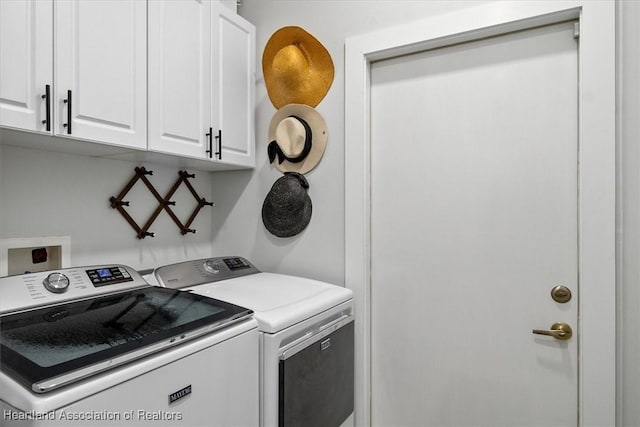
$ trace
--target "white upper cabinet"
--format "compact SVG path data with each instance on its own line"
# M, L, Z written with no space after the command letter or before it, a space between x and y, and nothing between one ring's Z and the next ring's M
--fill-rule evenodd
M255 167L254 107L255 65L255 27L217 1L175 0L151 0L149 6L149 150L209 160L213 162L242 167Z
M0 125L8 127L134 148L146 148L146 3L135 0L58 1L44 0L1 0L0 6Z
M47 108L51 118L53 74L53 4L51 0L1 0L0 5L0 125L3 126L47 133L51 126L51 122L47 123ZM48 86L50 97L46 97Z
M163 154L191 159L196 166L208 171L255 167L255 27L217 0L0 0L0 127L30 131L58 137L53 145L50 138L35 139L14 131L8 144L23 144L26 140L37 147L95 155L118 155L162 161L174 161Z
M146 55L147 51L146 18L146 3L138 0L98 1L74 1L55 1L56 24L55 31L56 36L55 63L56 76L54 105L56 112L54 134L74 137L129 147L146 148Z
M254 128L255 90L255 27L220 3L215 3L213 9L213 28L212 39L213 63L212 120L214 132L218 128L218 139L214 139L218 159L223 162L247 166L255 166L255 132Z
M203 158L208 147L211 110L210 101L211 79L211 47L210 43L211 25L211 5L210 1L185 0L153 0L148 2L149 42L149 71L148 75L149 93L149 150L194 157Z

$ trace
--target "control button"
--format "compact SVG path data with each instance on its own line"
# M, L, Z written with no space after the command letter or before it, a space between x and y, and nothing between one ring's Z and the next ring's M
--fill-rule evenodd
M122 275L126 278L130 278L130 275L126 269L122 267L119 267L119 270Z
M245 261L238 257L236 258L228 258L224 259L225 264L229 267L229 269L233 271L234 270L248 268L250 267Z
M45 288L51 292L56 293L61 293L66 292L68 288L70 283L68 277L61 273L56 272L50 274L44 279L43 284Z

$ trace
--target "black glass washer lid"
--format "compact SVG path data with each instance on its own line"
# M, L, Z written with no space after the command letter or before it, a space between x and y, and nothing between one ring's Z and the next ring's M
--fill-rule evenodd
M150 286L145 288L13 314L0 317L0 369L28 388L39 393L46 392L117 366L173 346L247 318L254 313L250 310L233 304L184 291Z

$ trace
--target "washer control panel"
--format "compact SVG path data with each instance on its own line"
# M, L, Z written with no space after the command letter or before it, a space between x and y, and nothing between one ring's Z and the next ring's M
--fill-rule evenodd
M133 280L127 268L123 266L114 266L112 267L104 267L86 270L86 272L93 285L97 287L102 286L131 281Z
M88 298L98 295L111 293L148 286L147 282L132 268L122 265L105 265L101 266L95 266L71 268L4 277L0 277L0 313L4 313L29 309L39 306L59 303L72 300Z
M236 256L229 256L227 257L218 257L184 262L161 267L155 270L155 277L161 286L177 289L239 277L260 272L257 268L244 258Z

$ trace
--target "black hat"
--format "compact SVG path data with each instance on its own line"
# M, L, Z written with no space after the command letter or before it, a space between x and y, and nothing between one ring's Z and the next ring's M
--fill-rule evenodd
M265 198L262 209L262 217L264 225L270 233L278 237L291 237L296 235L303 231L310 222L312 211L312 205L311 200L307 193L309 185L303 175L293 172L287 172L273 184L272 188Z

